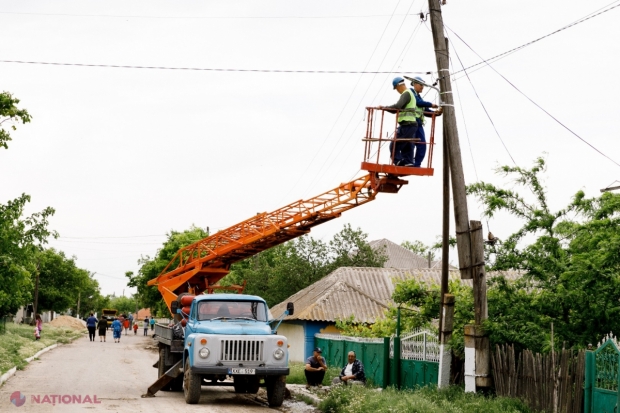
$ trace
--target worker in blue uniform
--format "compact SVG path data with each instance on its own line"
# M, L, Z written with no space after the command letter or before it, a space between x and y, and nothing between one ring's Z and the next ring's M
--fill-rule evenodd
M386 109L393 114L398 109L397 121L399 125L396 132L396 141L390 143L390 153L393 159L394 165L410 167L414 166L412 141L399 142L398 139L414 139L418 128L418 123L415 112L416 108L416 101L413 92L405 86L405 78L397 77L392 80L392 86L400 95L398 102L389 106L379 106L379 109Z
M437 116L441 116L443 109L430 102L424 101L420 95L422 93L425 83L421 77L415 77L411 83L412 87L410 90L414 95L416 102L416 110L417 128L415 136L419 141L413 145L415 149L415 154L413 164L414 167L420 167L425 156L427 148L424 129L425 117L432 117L433 113ZM439 109L436 111L431 110L437 108Z

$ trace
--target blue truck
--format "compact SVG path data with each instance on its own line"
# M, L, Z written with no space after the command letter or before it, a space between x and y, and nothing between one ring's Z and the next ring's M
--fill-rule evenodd
M279 323L284 316L293 314L293 303L288 303L286 311L277 319L272 318L265 300L258 296L239 294L208 294L196 295L182 294L170 305L176 321L168 324L155 324L155 338L158 342L160 360L153 366L158 368L158 379L149 389L145 396L153 396L159 390L183 391L187 404L199 403L201 386L233 386L236 393L256 394L261 386L266 387L267 401L271 407L280 407L284 399L286 378L289 373L287 338L276 334Z

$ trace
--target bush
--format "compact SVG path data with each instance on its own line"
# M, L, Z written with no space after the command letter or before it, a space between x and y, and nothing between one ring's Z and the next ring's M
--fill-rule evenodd
M432 387L427 387L413 391L409 390L400 391L390 388L383 390L359 386L335 386L320 404L319 409L326 413L339 413L344 412L367 413L409 412L414 413L528 413L532 411L518 400L514 399L489 397L470 393L465 393L461 387L454 386L444 390L438 390Z

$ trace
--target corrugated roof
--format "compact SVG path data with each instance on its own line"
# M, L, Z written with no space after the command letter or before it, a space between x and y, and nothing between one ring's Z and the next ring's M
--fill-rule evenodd
M382 248L387 258L387 260L383 267L390 268L414 268L418 269L429 268L429 264L428 257L422 256L387 239L381 239L368 242L372 249L377 249ZM430 263L430 268L441 268L441 260L432 260ZM449 269L456 269L456 267L450 265Z
M272 315L277 316L285 311L287 302L293 302L295 306L295 314L284 319L287 320L326 321L334 322L338 319L344 319L354 315L356 321L372 323L383 317L384 310L392 303L391 299L396 282L413 277L428 284L441 284L441 269L409 269L354 267L341 267L322 279L293 295L271 309ZM517 271L501 272L509 279L514 279L520 276ZM449 275L451 279L455 280L460 278L458 270L452 270ZM488 278L492 277L498 273L489 273ZM470 285L472 281L464 281Z

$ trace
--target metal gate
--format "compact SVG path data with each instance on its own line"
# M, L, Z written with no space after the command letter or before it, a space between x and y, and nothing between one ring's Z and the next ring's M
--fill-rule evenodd
M619 387L620 373L620 354L618 342L614 335L608 334L595 351L586 351L586 370L584 404L584 413L617 413L620 400L618 391Z
M390 340L390 368L391 366L390 384L400 388L412 389L428 385L436 385L438 380L440 349L438 338L436 333L421 329L417 329L398 338L393 336ZM400 357L395 360L394 353L394 347L400 347Z

